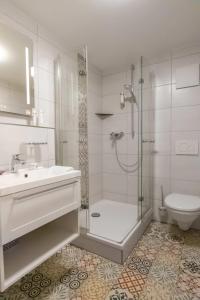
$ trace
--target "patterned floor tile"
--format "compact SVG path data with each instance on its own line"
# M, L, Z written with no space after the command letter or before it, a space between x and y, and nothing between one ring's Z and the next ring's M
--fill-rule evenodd
M137 295L135 295L133 296L130 292L125 289L115 289L117 290L112 290L108 295L105 300L135 300L139 299Z
M107 262L103 264L101 264L99 265L96 270L97 273L99 278L104 280L108 282L108 281L113 284L116 282L121 273L123 269L123 267L115 263L111 262Z
M66 246L56 254L3 293L0 293L0 300L29 300L27 299L46 300L196 300L200 299L200 231L194 230L182 232L177 226L158 223L151 224L123 266L112 262L96 255L72 246Z
M95 270L98 265L102 263L103 259L96 255L88 253L86 253L86 254L82 256L78 262L78 266L81 268L85 268L86 271L91 272Z
M199 299L200 299L200 278L196 278L185 273L182 273L179 277L177 284L177 286L182 292L186 292Z
M100 300L105 299L112 286L109 282L96 276L96 273L93 273L88 279L81 287L79 293L83 300Z
M146 278L147 278L146 275L140 274L139 273L126 269L128 270L123 271L120 277L119 279L118 277L118 284L121 289L125 289L127 290L134 295L138 297L140 293L143 289L145 284Z

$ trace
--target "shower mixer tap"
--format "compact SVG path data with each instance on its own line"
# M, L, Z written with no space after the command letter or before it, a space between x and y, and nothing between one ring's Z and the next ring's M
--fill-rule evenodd
M111 131L110 136L113 141L115 140L118 140L122 138L124 136L124 132L112 132Z

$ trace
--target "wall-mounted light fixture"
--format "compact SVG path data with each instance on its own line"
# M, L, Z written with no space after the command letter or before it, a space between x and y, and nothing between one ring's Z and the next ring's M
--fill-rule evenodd
M2 62L6 61L6 60L8 56L7 50L2 46L0 44L0 62Z
M30 105L30 78L29 63L29 51L28 47L25 47L25 55L26 71L26 97L27 95L26 100L28 105Z

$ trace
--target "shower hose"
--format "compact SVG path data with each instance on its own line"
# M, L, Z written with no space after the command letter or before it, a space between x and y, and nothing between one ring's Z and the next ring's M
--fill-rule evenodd
M136 172L139 168L139 163L137 160L135 163L128 165L130 164L126 164L120 161L118 153L117 140L114 140L114 145L116 158L119 165L121 169L127 173L132 173ZM129 169L129 168L133 168L134 169Z

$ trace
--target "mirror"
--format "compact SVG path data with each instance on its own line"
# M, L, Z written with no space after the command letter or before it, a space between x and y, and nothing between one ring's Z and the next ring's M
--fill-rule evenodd
M5 25L0 23L0 112L11 113L31 117L32 113L32 109L34 106L34 78L33 55L33 43L31 39L20 33L10 28Z

